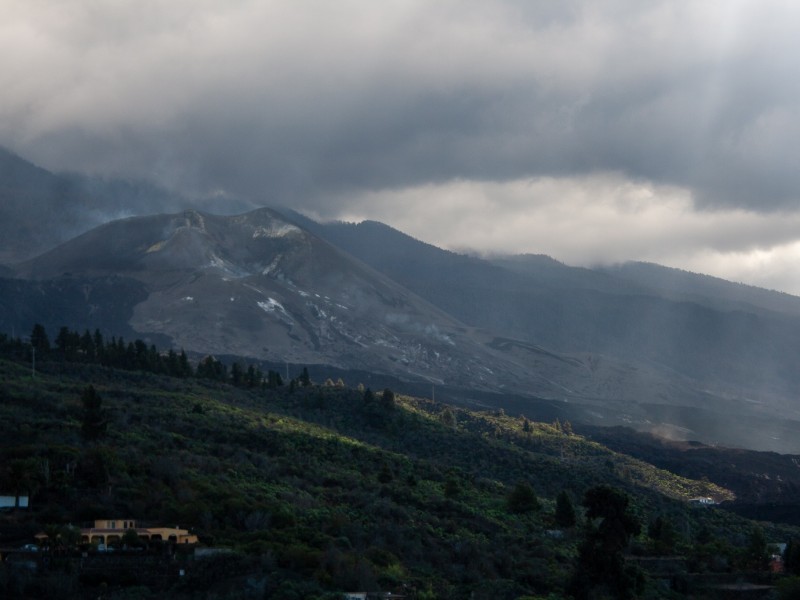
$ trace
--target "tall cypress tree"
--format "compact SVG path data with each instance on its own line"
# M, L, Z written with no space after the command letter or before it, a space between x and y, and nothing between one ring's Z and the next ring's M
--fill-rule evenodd
M190 377L194 374L193 369L189 362L185 351L182 348L179 357L179 362L181 377Z
M298 377L299 383L303 386L310 386L311 384L310 376L307 367L304 366L300 376Z

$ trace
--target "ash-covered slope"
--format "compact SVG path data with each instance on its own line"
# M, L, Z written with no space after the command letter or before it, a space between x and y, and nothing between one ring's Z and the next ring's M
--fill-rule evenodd
M256 357L267 360L314 363L379 371L414 379L460 383L486 389L514 389L549 395L563 392L561 386L540 375L530 364L495 344L491 335L471 330L401 286L271 210L263 209L235 217L216 216L190 211L177 214L132 218L105 224L19 267L17 276L32 280L108 278L109 274L144 284L148 297L135 305L129 326L141 336L168 336L174 345L198 352ZM557 364L557 370L585 370L581 362L543 354L537 360Z

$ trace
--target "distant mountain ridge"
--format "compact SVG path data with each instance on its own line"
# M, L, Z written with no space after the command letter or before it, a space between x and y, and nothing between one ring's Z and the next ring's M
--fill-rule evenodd
M800 297L787 293L729 281L716 277L664 266L653 263L632 261L617 265L597 268L596 270L608 273L617 278L627 280L675 298L701 302L711 299L732 309L751 310L755 308L800 316Z

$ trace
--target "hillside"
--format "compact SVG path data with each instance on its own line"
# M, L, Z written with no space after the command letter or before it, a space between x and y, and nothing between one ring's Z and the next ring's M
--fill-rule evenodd
M618 268L594 269L571 267L544 256L524 255L481 259L441 250L380 223L316 223L296 213L287 212L296 222L372 266L467 325L518 340L517 349L529 344L563 355L579 356L589 369L610 367L621 380L606 373L594 389L575 387L576 380L557 379L564 387L581 392L568 400L589 405L607 419L606 407L612 406L629 415L631 426L685 439L782 452L800 452L795 441L800 419L794 400L800 392L800 378L795 366L800 358L799 298L652 265L626 265ZM755 419L759 427L746 426Z
M118 336L131 329L144 339L163 340L195 352L247 356L263 360L315 363L387 373L410 380L449 383L469 379L474 387L485 389L529 389L551 394L560 389L515 357L491 347L492 333L473 331L407 289L307 231L288 222L279 213L265 208L233 217L212 215L195 211L124 219L103 225L17 267L16 274L24 283L2 281L0 288L33 290L86 290L85 296L50 294L47 305L56 306L63 322L77 328L88 311L116 311L120 318L114 331ZM16 309L6 316L17 329L29 329L36 314L19 315ZM538 360L562 370L582 371L581 365L543 355ZM117 294L94 294L112 280L118 284ZM0 296L0 302L28 309L32 302L15 302ZM114 307L118 305L129 309L126 315ZM138 288L134 303L129 290Z
M190 527L207 544L236 549L223 568L212 561L200 570L187 563L188 577L173 590L176 597L190 597L200 589L222 599L232 590L254 585L251 597L323 597L326 592L365 589L405 590L413 597L456 598L472 592L477 597L516 598L526 594L561 593L570 575L582 533L570 529L564 538L552 538L556 495L566 492L576 505L589 487L607 483L632 496L636 515L645 525L660 516L681 532L673 542L694 556L710 532L731 566L737 562L752 524L715 509L692 509L685 501L694 496L732 497L730 492L711 483L679 477L575 435L559 424L535 423L494 412L478 413L410 397L373 394L331 383L248 389L195 378L179 378L58 361L39 362L35 380L27 364L1 359L0 486L32 491L32 511L1 517L0 534L31 535L45 526L117 516ZM80 432L85 413L80 400L90 382L101 397L106 432L97 441L86 441ZM519 484L531 485L541 506L521 509L509 502ZM786 539L791 530L768 527L769 539ZM54 576L38 584L41 593L69 576ZM642 554L653 551L645 534L635 542ZM702 551L691 560L696 569L705 564Z
M312 231L384 273L463 322L564 353L596 353L635 363L652 363L694 380L699 387L730 394L739 389L772 403L796 394L800 385L792 367L799 353L794 341L800 333L800 299L784 294L735 284L710 277L639 264L596 270L568 266L544 256L520 255L484 260L441 250L377 222L317 224L293 212L292 217Z
M706 478L733 491L736 496L735 505L726 507L741 513L756 515L765 520L775 520L800 525L800 516L797 511L800 488L800 456L779 454L772 452L759 452L742 449L709 446L696 442L678 442L624 428L604 428L579 425L578 430L592 439L616 451L635 457L662 468L689 478Z
M800 392L800 375L795 367L800 359L800 300L792 296L653 265L631 264L602 269L574 268L542 255L471 257L434 247L378 222L319 224L293 211L264 208L234 216L226 214L243 206L228 199L185 199L146 184L49 173L4 150L0 158L0 332L17 335L40 321L48 327L100 328L104 334L131 337L199 354L243 356L273 363L315 364L331 370L366 373L393 380L412 392L429 386L466 391L469 406L505 407L510 412L545 411L592 425L624 425L676 439L800 454L800 413L794 400ZM123 214L182 209L191 205L224 208L222 215L192 209L108 221ZM461 402L448 391L444 397Z
M688 283L670 295L612 274L569 267L546 257L525 256L487 261L438 249L378 223L320 225L295 214L290 218L265 207L234 217L193 211L124 219L102 225L10 270L0 271L0 300L0 332L25 332L38 321L53 329L63 324L78 329L99 327L104 334L131 337L199 354L243 356L274 363L318 364L332 370L367 372L399 381L404 389L419 390L420 386L465 389L470 400L520 413L547 405L557 414L582 423L629 426L677 438L783 452L799 452L800 415L792 399L799 384L795 368L800 321L789 313L772 310L765 302L724 304L722 283L700 299Z

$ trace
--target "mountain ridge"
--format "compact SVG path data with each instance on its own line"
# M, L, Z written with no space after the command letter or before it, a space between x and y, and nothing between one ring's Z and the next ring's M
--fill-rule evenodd
M348 360L351 367L382 364L384 370L442 382L444 373L462 373L470 363L475 385L480 385L483 360L506 372L511 379L531 379L515 361L498 355L480 341L473 340L470 330L389 279L280 217L277 213L265 207L240 216L224 217L190 211L168 215L129 218L102 226L19 266L16 273L27 280L118 275L141 281L148 290L148 298L136 305L130 325L138 332L171 336L175 344L201 352L224 353L295 362L326 362L334 366Z

